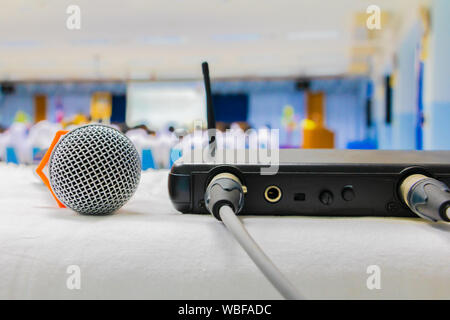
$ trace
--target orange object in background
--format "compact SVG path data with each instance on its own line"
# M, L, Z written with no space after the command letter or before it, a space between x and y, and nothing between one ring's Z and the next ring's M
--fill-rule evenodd
M91 103L91 117L93 122L99 122L100 120L103 122L109 123L112 113L112 95L108 92L96 92L92 94Z
M47 96L45 95L35 95L34 98L34 115L35 113L34 122L37 123L47 119Z
M326 128L324 124L325 117L324 114L324 93L320 92L314 93L308 91L306 96L307 118L303 123L303 148L334 148L334 133Z

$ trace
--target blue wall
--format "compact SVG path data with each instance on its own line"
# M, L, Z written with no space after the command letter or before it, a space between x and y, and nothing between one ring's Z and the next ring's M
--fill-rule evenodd
M106 91L118 94L125 94L126 90L126 83L87 83L60 83L16 84L14 94L3 95L0 99L0 126L7 127L11 124L17 111L21 110L27 113L33 120L34 116L34 94L43 94L47 95L47 118L54 121L56 106L60 100L62 104L66 118L78 113L90 114L90 102L92 93L98 91Z
M293 145L299 146L302 140L300 127L293 131L289 142L286 131L282 125L282 113L283 109L287 104L293 107L297 116L301 119L305 118L304 96L303 92L294 91L292 92L276 92L272 93L268 92L257 92L250 95L250 99L249 116L248 121L254 128L265 126L275 129L280 129L280 145L286 145L290 143Z
M373 106L374 130L379 149L403 149L410 150L416 148L416 127L418 114L417 110L418 78L417 70L418 62L418 48L421 37L421 31L420 24L417 22L406 34L404 38L400 41L396 54L397 66L388 66L376 83ZM391 123L386 123L386 97L385 76L389 74L392 76L392 98Z
M287 145L300 146L302 140L300 123L305 117L305 92L297 89L295 81L285 81L221 81L213 83L212 90L214 94L245 94L248 98L248 121L252 127L256 128L269 125L272 129L280 129L280 145ZM26 112L33 118L33 98L34 94L46 94L48 98L47 112L49 120L54 120L57 103L61 101L66 117L80 112L89 114L91 94L96 91L107 91L117 94L124 94L126 90L126 84L122 83L105 84L95 83L62 83L58 84L20 84L16 86L16 92L12 95L3 96L0 102L0 125L9 127L18 109ZM313 80L310 87L312 91L325 91L326 126L335 132L335 147L340 148L346 148L349 142L365 139L367 134L365 110L365 90L367 81L363 78L353 78L349 79L335 79ZM282 123L282 112L286 105L293 106L299 126L289 136Z
M424 111L425 115L424 132L424 149L450 149L450 1L446 0L435 0L432 2L431 17L431 24L430 54L425 63L425 81L424 86L425 94Z
M227 82L214 82L211 90L215 93L227 94L244 93L249 95L249 112L248 121L252 127L269 126L274 129L280 129L280 145L289 144L288 135L282 124L282 112L285 106L289 105L293 107L300 122L305 116L305 91L297 90L295 81L227 81ZM335 132L335 147L340 148L346 148L348 143L352 141L365 139L367 134L365 110L365 90L367 81L363 78L356 78L352 79L328 79L311 81L310 87L311 91L325 91L326 126ZM291 134L290 141L291 145L300 146L302 139L302 131L300 126Z
M417 71L418 61L418 49L421 37L421 29L419 23L416 23L401 42L397 54L398 68L393 93L392 136L392 149L416 149L417 98L418 76Z

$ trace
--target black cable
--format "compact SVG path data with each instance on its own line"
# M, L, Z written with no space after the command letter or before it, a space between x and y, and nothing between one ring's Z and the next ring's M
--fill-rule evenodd
M235 238L265 276L280 293L285 298L299 300L303 298L294 287L280 271L270 259L262 250L248 232L240 220L236 215L242 209L244 202L244 189L239 179L234 175L227 173L222 173L213 178L209 184L205 193L205 204L210 213L219 220L222 221Z

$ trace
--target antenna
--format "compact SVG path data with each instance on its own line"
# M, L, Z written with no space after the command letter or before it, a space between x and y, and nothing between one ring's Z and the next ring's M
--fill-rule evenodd
M214 111L213 103L212 101L211 86L209 72L209 67L207 62L203 62L202 65L205 89L206 93L207 113L207 125L208 129L215 129L216 127Z
M207 62L203 62L202 64L202 68L204 80L205 89L206 93L207 117L207 127L209 134L209 145L211 146L215 141L215 134L212 134L211 130L209 129L216 129L216 123L215 119L213 103L212 101L211 86L209 72L209 67ZM212 148L212 153L214 156L214 148Z

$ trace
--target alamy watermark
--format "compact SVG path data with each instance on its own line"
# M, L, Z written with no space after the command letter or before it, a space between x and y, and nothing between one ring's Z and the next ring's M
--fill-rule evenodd
M381 268L377 265L371 265L367 267L366 272L366 273L371 275L366 279L366 285L369 290L372 290L377 289L377 290L381 289Z
M226 130L224 133L215 129L202 130L202 121L196 121L194 126L195 130L190 135L187 131L178 134L180 141L174 148L180 150L185 163L231 164L254 164L260 166L260 171L261 175L273 175L278 172L279 164L279 129L250 129L246 131L238 130ZM172 161L177 160L172 153Z
M66 273L70 275L69 276L66 281L66 285L67 289L72 290L80 290L81 288L81 268L77 265L69 265L66 270Z
M67 29L72 30L80 30L81 28L81 10L79 6L77 5L69 5L66 10L66 14L70 15L66 18L66 25Z
M375 5L369 5L366 10L366 13L369 15L366 21L366 25L369 30L380 30L381 28L381 10L379 6Z

